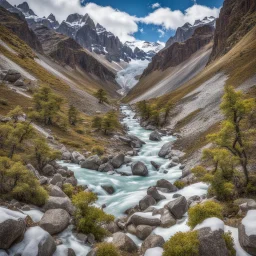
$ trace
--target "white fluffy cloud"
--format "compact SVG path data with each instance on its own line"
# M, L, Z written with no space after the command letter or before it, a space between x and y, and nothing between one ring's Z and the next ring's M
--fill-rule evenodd
M88 13L95 22L95 23L99 23L114 34L119 37L122 42L135 40L133 34L139 31L138 22L162 26L159 30L168 29L175 29L187 22L193 23L197 19L201 19L207 16L212 16L217 17L219 13L219 8L211 8L196 4L185 10L184 13L179 10L172 10L169 8L160 7L160 4L156 3L151 6L158 9L156 9L145 17L136 17L124 12L122 12L109 6L100 6L94 3L88 3L84 6L80 6L80 0L26 0L35 13L41 17L43 16L47 16L52 12L60 22L65 19L66 19L69 14L76 13L83 14ZM8 0L12 4L19 4L24 0ZM162 35L161 31L157 31Z
M151 5L152 9L155 9L160 7L161 6L158 2L156 3L155 3Z
M160 36L160 38L164 36L165 35L165 31L161 29L158 29L157 32L159 32Z

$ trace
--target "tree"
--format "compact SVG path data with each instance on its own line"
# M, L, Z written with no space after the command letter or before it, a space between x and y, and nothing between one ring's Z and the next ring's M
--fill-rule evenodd
M140 115L142 119L147 120L150 118L151 114L151 109L149 104L144 100L145 101L138 102L137 104L137 108Z
M79 113L77 109L72 105L70 105L68 113L68 119L70 124L75 126L78 120L78 115Z
M98 116L95 116L92 121L92 127L100 130L102 127L102 119L103 121L102 117Z
M96 97L99 101L99 103L104 103L104 102L108 103L107 94L105 90L101 89L99 89L95 94Z
M38 92L34 94L33 99L35 106L36 115L34 116L36 117L43 122L44 122L45 125L49 125L53 123L53 119L57 116L62 104L63 100L63 99L54 94L49 87L41 87L38 91Z
M252 127L247 127L250 123L249 119L256 108L255 99L246 99L241 91L237 91L231 86L225 86L225 93L222 100L221 108L223 115L224 113L225 120L222 122L220 131L214 134L208 136L210 142L214 143L216 147L220 149L224 149L228 150L230 154L238 160L242 168L245 178L245 182L247 186L249 179L248 169L249 153L250 149L253 145L253 141L252 137L256 132Z
M113 111L111 111L107 113L104 117L102 121L102 127L101 127L103 130L106 135L109 132L116 130L119 126L119 124L116 113Z
M8 113L8 116L16 123L18 122L20 115L21 117L24 113L23 110L20 106L16 106L15 108Z
M35 159L35 165L38 170L41 171L47 164L56 159L60 156L60 152L52 149L49 147L45 140L41 139L35 139L33 143L34 148L32 156L31 156L34 161Z

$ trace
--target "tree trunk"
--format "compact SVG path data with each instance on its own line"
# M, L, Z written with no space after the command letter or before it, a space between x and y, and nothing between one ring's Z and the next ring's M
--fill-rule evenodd
M16 148L16 144L13 144L10 151L9 157L11 160L13 156Z

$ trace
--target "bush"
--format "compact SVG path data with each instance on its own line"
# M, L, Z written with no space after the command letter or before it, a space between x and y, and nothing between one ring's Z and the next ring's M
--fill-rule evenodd
M72 197L74 190L74 189L73 185L72 185L68 183L64 184L63 183L63 188L62 188L64 193L70 198Z
M75 207L76 207L75 218L76 229L80 232L87 234L92 233L98 241L99 241L105 237L108 233L102 226L109 223L114 220L114 216L104 213L101 209L94 206L91 206L96 202L97 198L97 197L94 193L90 192L86 192L82 191L72 197L72 201Z
M183 189L185 187L185 183L182 181L178 180L174 182L174 185L179 189Z
M164 245L164 249L163 256L198 256L199 254L199 243L197 231L191 231L186 233L180 232L177 233L169 239Z
M100 156L104 154L104 147L100 146L94 146L92 149L92 153L96 154Z
M232 236L230 231L225 233L224 232L223 237L225 241L226 246L229 252L229 256L235 256L236 254L236 250L234 248L234 240Z
M96 256L119 256L121 255L117 248L111 243L109 243L103 242L105 243L100 243L97 247L97 251Z
M226 203L223 208L223 216L225 217L236 216L238 213L240 208L239 207L239 206L233 203Z
M218 218L223 219L222 212L222 206L218 203L211 201L205 201L207 202L196 205L192 207L188 210L188 227L189 225L192 229L193 228L198 224L202 223L205 219L213 217L217 217Z
M34 175L32 175L30 171L26 169L26 167L20 162L12 162L9 158L5 157L0 157L0 194L7 198L11 199L13 198L22 202L34 204L40 206L46 203L48 195L47 191L41 186L40 186L39 182Z

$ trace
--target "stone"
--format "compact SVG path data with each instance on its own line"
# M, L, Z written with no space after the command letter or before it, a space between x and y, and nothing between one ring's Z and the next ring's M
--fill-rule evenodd
M175 193L173 196L174 200L175 199L182 196L181 194Z
M89 235L88 233L87 239L88 243L92 245L95 243L95 237L91 232Z
M71 160L72 158L72 154L68 151L66 151L62 153L61 159L64 160Z
M150 162L153 167L158 171L161 165L153 161Z
M124 161L125 164L131 163L132 162L132 158L127 156L125 156Z
M124 160L125 158L124 154L119 154L115 156L114 156L111 161L111 165L112 164L114 168L119 168L124 164Z
M139 205L141 210L143 211L147 209L149 207L156 204L156 200L150 195L146 195L144 198L139 201Z
M188 208L188 206L186 198L183 196L180 197L172 201L165 205L165 208L167 208L173 216L177 219L181 219L186 212Z
M114 168L111 163L107 162L108 163L102 164L100 165L98 169L99 172L109 172L114 171Z
M141 252L143 256L147 250L151 248L160 247L162 248L165 242L165 241L162 236L153 234L152 234L148 236L142 244L141 247Z
M164 179L160 179L162 180L158 180L156 186L158 188L163 188L168 189L168 191L169 193L174 192L176 192L178 190L177 187L170 182Z
M112 232L112 234L120 231L120 229L117 224L113 221L111 223L107 224L106 228L111 234Z
M149 140L154 141L161 141L161 135L156 131L152 131L154 132L150 133L149 138Z
M172 162L176 163L178 166L179 161L179 157L177 156L173 156L172 158Z
M53 176L55 174L55 170L53 166L49 164L47 164L42 170L42 174L46 176Z
M40 185L44 185L48 183L48 178L44 176L41 176L39 180L40 184Z
M53 197L67 197L67 196L58 186L54 185L49 185L49 195Z
M77 186L78 183L77 179L73 176L71 177L70 177L66 179L65 178L64 184L71 184L73 186Z
M115 188L114 190L113 186L109 185L101 185L101 186L107 193L111 195L115 193Z
M81 242L84 244L86 243L88 238L87 235L86 235L82 233L73 233L76 238Z
M138 249L136 245L130 237L129 237L125 234L121 232L118 232L113 234L113 243L119 250L131 253L133 253L137 252L137 248Z
M201 200L200 196L195 195L193 196L188 198L187 203L188 201L188 205L189 205L194 202L196 201L200 201Z
M80 164L81 162L86 160L84 156L80 153L76 151L75 151L71 153L71 161L76 164Z
M158 154L159 157L165 158L165 156L167 156L171 151L171 149L173 142L168 142L164 144L161 148Z
M149 187L147 190L147 195L149 195L153 197L157 202L162 200L165 199L166 199L166 197L160 194L159 193L157 189L155 188L157 187Z
M148 170L146 166L143 162L139 161L135 162L133 162L131 166L132 172L133 175L142 176L147 176L148 174Z
M16 82L17 80L21 78L21 74L17 71L13 69L9 69L3 80L12 83Z
M24 85L24 83L22 79L18 79L16 82L15 81L13 85L17 87L23 87Z
M9 249L14 242L22 238L24 233L26 229L26 224L24 220L26 216L18 212L9 210L5 208L0 207L0 219L1 217L0 224L0 249Z
M228 256L229 254L225 241L223 237L224 231L221 229L213 231L208 227L204 228L202 228L198 230L197 229L198 234L199 246L199 255L202 256L214 256L212 255L221 256Z
M127 223L128 226L131 223L135 225L135 226L142 225L156 226L154 227L162 225L161 224L161 222L159 218L152 216L148 216L144 214L143 215L139 213L134 213L129 219Z
M62 174L56 173L53 177L50 182L50 184L55 185L59 182L61 182L62 184L63 180L63 177L60 175Z
M95 156L92 156L88 158L84 161L81 164L81 168L84 168L94 170L98 170L99 166L100 168L101 162L101 161L98 155L93 155Z
M163 212L162 212L160 220L161 220L161 227L166 228L168 228L176 224L176 220L175 219L169 211L168 209L163 209Z
M63 209L67 211L70 215L73 215L74 213L75 208L74 207L72 204L70 199L66 197L67 198L59 197L54 197L50 196L47 201L43 208L46 210L55 209Z
M136 235L136 229L135 225L131 224L127 226L127 232L131 234Z
M143 225L139 225L138 227L137 225L136 231L136 235L139 239L144 240L150 235L153 230L153 227L151 226Z
M40 175L38 171L32 166L34 165L28 164L26 166L29 171L31 171L31 173L33 173L37 179L40 179Z
M61 232L65 229L66 229L68 225L70 220L70 216L68 212L66 210L60 209L52 209L46 211L43 216L38 225L52 235L57 234Z

